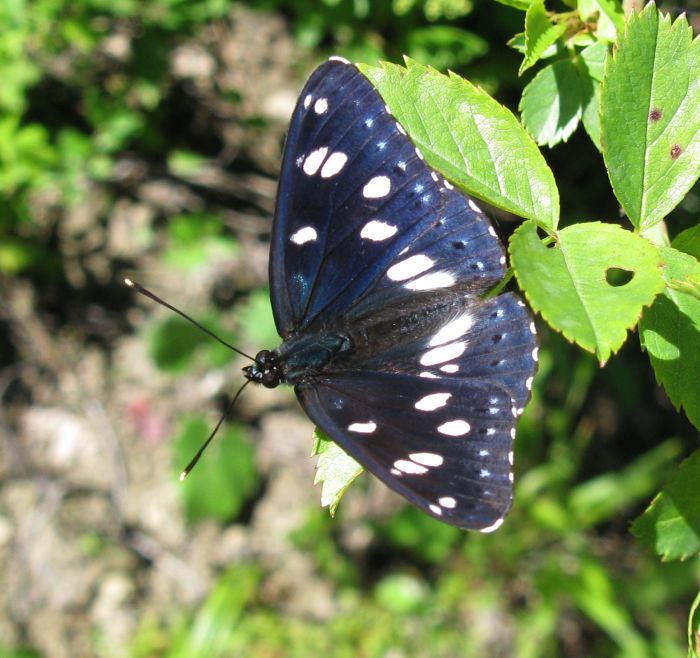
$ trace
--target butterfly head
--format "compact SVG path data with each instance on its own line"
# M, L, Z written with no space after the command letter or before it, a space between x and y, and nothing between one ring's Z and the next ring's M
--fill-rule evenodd
M282 379L282 374L281 367L275 354L268 350L261 350L256 356L253 364L244 368L245 376L247 379L260 384L268 388L274 388L279 385Z

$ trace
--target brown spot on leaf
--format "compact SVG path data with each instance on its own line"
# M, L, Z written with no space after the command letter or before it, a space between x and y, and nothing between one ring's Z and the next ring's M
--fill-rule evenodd
M650 111L649 116L649 120L653 123L657 122L661 119L662 115L662 110L658 108L654 108Z
M683 151L680 145L676 144L674 145L673 145L670 151L670 155L673 160L675 160L680 156Z

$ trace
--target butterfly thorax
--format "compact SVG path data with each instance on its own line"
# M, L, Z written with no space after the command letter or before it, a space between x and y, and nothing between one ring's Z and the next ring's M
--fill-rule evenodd
M303 334L287 338L275 351L263 350L257 354L253 365L244 368L247 378L270 388L275 388L280 382L294 385L312 377L322 371L332 363L352 351L352 346L348 337L341 333L326 332Z

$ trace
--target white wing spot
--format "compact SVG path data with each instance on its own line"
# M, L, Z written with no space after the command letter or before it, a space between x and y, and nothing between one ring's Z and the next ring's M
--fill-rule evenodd
M429 504L429 509L435 514L439 516L442 515L442 509L436 505L434 504Z
M392 113L388 105L385 105L385 109L386 113L392 116Z
M328 158L323 165L320 174L322 178L329 178L340 172L345 165L348 159L347 155L341 152L333 152Z
M530 332L534 335L536 335L536 328L534 322L531 322L529 326L530 330ZM523 304L522 304L523 306L525 305Z
M303 165L305 157L304 155L301 155L297 157L295 161L297 167L301 167Z
M410 257L390 267L387 271L387 276L394 281L402 281L418 275L429 269L434 265L434 261L430 258L422 254L418 254Z
M520 416L524 411L524 407L523 409L522 407L517 409L517 415Z
M312 98L310 94L307 94L305 98L304 97L303 105L305 109L309 109L308 108L311 102Z
M437 272L428 274L406 284L405 287L411 290L429 290L448 287L454 285L455 281L453 276L448 272Z
M425 378L438 379L438 376L428 371L422 371L419 376Z
M537 347L535 347L532 352L532 357L533 361L537 362L538 360L538 351L539 351Z
M533 381L533 377L528 377L525 383L526 388L529 390L531 390Z
M446 496L438 499L438 504L445 508L451 509L455 508L457 503L456 499L450 496Z
M290 236L290 240L294 243L298 245L302 245L308 242L317 240L317 232L312 226L307 226L300 229Z
M493 436L496 432L495 428L488 428L486 432L486 435L489 436Z
M508 478L511 483L514 481L514 476L512 472L509 472L508 474Z
M390 469L390 471L391 475L399 476L403 474L398 470L394 468Z
M347 429L350 431L360 433L373 433L376 429L377 426L375 422L370 421L365 423L353 423L349 425Z
M409 454L409 458L413 461L424 466L433 467L441 466L445 459L440 455L434 453L424 452L422 453L413 453Z
M511 439L513 439L514 440L516 436L516 430L513 426L513 428L511 428L510 433Z
M500 518L490 526L485 527L480 530L481 533L489 533L494 531L500 527L503 524L504 520L503 518Z
M468 204L471 209L476 213L480 214L482 212L478 205L470 198L468 200Z
M491 472L489 470L485 469L481 469L479 475L480 477L485 478L489 477L491 476Z
M407 134L405 130L402 126L402 125L397 122L396 125L397 129L401 134L405 135Z
M415 152L417 156L420 160L424 160L424 157L422 153L418 147L415 147Z
M488 412L489 414L494 415L498 414L499 410L499 408L497 407L489 407Z
M432 171L431 174L431 178L436 182L438 182L438 176L436 172Z
M500 264L502 264L502 265L506 263L506 258L505 256L501 256L499 260Z
M374 241L383 241L393 236L398 231L397 227L381 220L372 220L364 225L360 233L362 238Z
M303 167L303 171L309 176L313 175L317 172L328 152L328 147L322 147L312 152L306 157Z
M488 228L488 232L494 237L497 237L497 235L494 228L490 225Z
M420 359L421 365L428 366L434 365L447 362L457 358L462 355L466 348L466 343L463 341L453 343L437 347L427 351Z
M343 57L339 56L332 56L330 57L329 57L328 61L335 61L340 62L346 64L350 64L351 62L347 59Z
M431 347L455 340L464 335L473 325L473 317L468 314L464 314L442 327L431 339L429 343Z
M314 111L318 114L324 114L328 109L328 100L325 98L318 98L314 104Z
M370 118L365 119L364 123L367 128L371 128L372 127L374 123L374 119L372 117L368 117Z
M414 405L415 408L421 411L432 411L446 405L448 399L453 395L450 393L433 393L425 396L419 400Z
M366 198L381 198L389 194L391 187L390 179L386 176L375 176L364 186L362 194Z
M404 473L413 474L422 474L427 473L429 469L412 461L404 460L396 460L393 465L395 468Z
M508 460L510 465L512 466L514 462L514 455L513 451L509 451L508 456Z
M481 449L478 454L482 457L489 456L489 450L485 449Z
M521 307L525 307L524 301L523 303L522 300L518 300L517 303L517 305Z
M440 367L440 371L451 374L459 371L459 365L455 364L447 364Z
M405 171L407 167L406 162L404 161L398 161L397 163L397 167L403 171Z
M453 190L454 188L454 187L448 180L444 179L444 186L449 190Z
M470 431L471 427L469 423L460 419L449 421L437 427L438 432L451 436L462 436L466 434Z

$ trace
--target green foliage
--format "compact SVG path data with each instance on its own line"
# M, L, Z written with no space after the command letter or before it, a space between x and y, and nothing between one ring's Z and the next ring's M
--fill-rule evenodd
M595 352L602 364L623 345L628 331L637 324L644 306L650 305L664 286L659 251L643 237L614 225L590 222L569 226L556 233L556 242L543 243L538 236L534 223L530 221L520 226L511 239L512 266L532 306L551 325L585 349ZM632 276L621 286L609 276L614 272L625 272Z
M525 26L525 45L524 52L525 56L519 70L519 75L535 64L564 34L566 30L565 22L552 23L549 16L545 11L544 0L536 0L530 4L526 11Z
M455 74L444 76L433 69L408 60L406 68L386 63L378 67L360 65L360 69L375 85L401 124L406 129L431 165L443 173L447 178L468 190L475 196L524 217L532 218L551 228L556 227L559 210L559 200L553 177L540 153L512 114L482 90Z
M228 521L236 518L243 506L258 489L258 476L254 459L254 452L241 427L229 425L222 428L197 465L182 482L181 489L186 518L191 523L208 517ZM200 447L212 429L212 425L200 417L183 420L181 431L174 444L174 460L178 475Z
M194 271L216 259L223 260L230 260L238 255L238 246L234 240L224 232L224 226L221 218L215 215L199 213L174 216L168 223L169 243L164 252L163 256L165 261L174 268L186 271Z
M661 221L682 199L698 178L700 167L700 39L693 39L692 30L683 16L672 23L669 16L661 16L652 4L642 12L631 16L625 33L612 57L608 61L601 97L601 126L605 147L603 153L614 191L629 219L636 228L646 229Z
M663 295L659 296L652 307L646 312L640 324L642 344L649 354L656 376L677 408L683 408L696 427L700 427L700 323L700 297L685 286L700 282L700 263L693 256L669 247L661 247L660 251L664 265L663 272L666 285Z
M559 227L559 196L552 173L515 119L492 98L453 74L444 76L407 58L406 68L384 63L379 67L360 65L432 166L472 195L529 219L513 235L508 246L514 274L532 306L551 327L604 363L625 344L629 331L638 327L657 377L674 403L700 428L700 340L700 242L697 224L683 233L669 247L664 230L651 232L682 200L699 177L700 72L698 68L698 39L693 40L685 16L672 23L651 5L623 24L620 5L612 1L578 3L578 12L560 16L547 12L540 1L527 4L524 38L511 42L524 53L522 72L546 57L556 60L542 68L524 90L520 106L524 125L538 143L552 146L568 139L581 122L605 160L611 185L633 228L592 221ZM571 467L555 462L529 471L517 490L519 504L527 506L528 490L533 493L531 512L541 526L561 535L598 524L650 495L679 453L678 445L670 440L613 475L603 475L575 486L569 481L564 506L542 493L542 485L553 476L563 486ZM654 656L632 625L602 564L588 558L582 565L581 579L567 589L576 607L608 633L624 655ZM644 529L644 540L668 558L700 555L691 509L677 509L676 497L664 491L636 527ZM390 539L408 551L429 546L439 532L421 533L421 520L413 519ZM687 465L677 473L667 491L687 493L682 501L696 503L698 474ZM350 482L327 464L322 477L334 483L334 504ZM449 540L429 555L449 554ZM615 41L615 56L607 55L610 41ZM659 72L674 69L679 80Z
M364 470L355 460L346 453L320 429L316 428L314 435L314 447L311 456L318 456L315 479L314 484L322 483L321 500L321 506L329 508L330 515L334 516L338 505L343 494L352 483Z
M158 148L166 142L165 129L158 123L158 110L170 80L166 52L184 36L191 34L200 25L228 12L231 0L151 0L146 3L136 0L65 2L61 0L14 0L0 4L0 123L0 272L13 274L45 270L46 235L32 213L32 199L41 193L55 195L58 203L69 207L84 199L87 181L105 181L112 176L117 156L129 147ZM131 42L133 52L122 60L104 54L105 45L111 37L122 35L126 22L132 21L140 35Z
M686 559L700 553L700 500L698 496L698 482L700 482L700 451L696 451L693 456L683 462L678 471L671 480L656 497L647 511L635 521L632 530L642 543L648 546L666 560Z
M191 368L197 355L201 354L208 367L221 367L231 362L235 355L230 349L208 337L197 328L179 316L173 316L166 319L154 327L149 338L149 349L150 355L157 367L166 372L181 373ZM203 320L202 324L218 335L224 335L215 318L211 317Z

